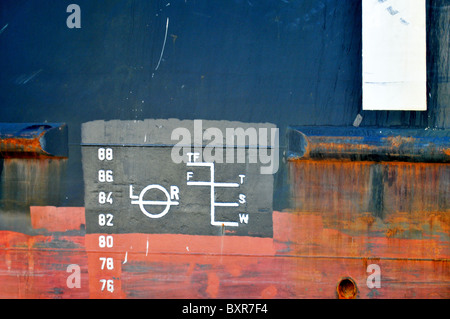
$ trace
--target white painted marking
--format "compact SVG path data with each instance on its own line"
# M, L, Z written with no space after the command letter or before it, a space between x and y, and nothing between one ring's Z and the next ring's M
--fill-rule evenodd
M131 204L139 206L142 213L148 217L155 219L160 218L167 214L171 206L179 205L179 201L172 201L170 195L166 189L160 185L155 184L149 185L144 188L141 192L137 200L136 199L136 195L133 195L132 191L133 189L132 185L130 185L130 199L132 199ZM144 200L143 198L146 193L152 189L156 189L164 193L166 197L166 201L162 201ZM156 205L166 206L162 212L158 214L153 214L146 209L143 205L149 205L158 206Z
M239 214L240 222L240 223L244 223L248 224L249 219L249 215L247 214Z
M203 186L210 186L210 205L211 225L216 226L223 226L238 227L240 223L236 222L223 222L215 220L215 207L237 207L240 205L237 203L219 203L215 202L214 196L216 187L239 187L239 183L215 183L215 170L214 163L194 162L189 162L185 165L189 166L200 167L209 167L210 171L210 181L188 181L186 185Z
M239 207L239 204L237 203L230 203L220 202L216 202L215 201L214 206L219 207Z

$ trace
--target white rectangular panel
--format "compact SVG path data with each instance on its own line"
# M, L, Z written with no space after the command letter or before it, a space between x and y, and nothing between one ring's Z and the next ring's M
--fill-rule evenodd
M362 28L363 104L363 110L406 110L425 111L427 106L426 91L426 9L425 0L362 0Z

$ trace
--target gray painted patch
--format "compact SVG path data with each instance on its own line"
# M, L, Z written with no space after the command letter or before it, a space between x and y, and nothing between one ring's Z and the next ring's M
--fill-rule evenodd
M273 175L265 175L260 172L262 164L257 156L254 164L250 158L253 145L242 143L234 148L235 154L233 163L210 162L186 158L186 162L176 163L171 158L172 147L178 142L170 139L173 129L184 127L194 135L193 121L165 120L146 120L144 121L96 121L83 124L82 135L82 158L85 187L86 225L87 233L162 233L208 235L230 235L268 237L272 237L272 219ZM225 132L227 128L274 128L273 124L257 124L221 121L203 121L203 130L213 127ZM98 154L99 148L112 149L112 160L100 160ZM242 163L237 162L237 149L245 151L246 161ZM99 170L106 173L99 177ZM214 189L210 186L213 177ZM108 176L112 176L112 181L108 182Z

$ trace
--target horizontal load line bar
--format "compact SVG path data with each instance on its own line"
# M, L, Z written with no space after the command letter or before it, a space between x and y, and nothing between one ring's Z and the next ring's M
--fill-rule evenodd
M0 158L68 158L68 129L66 124L62 123L0 123Z
M203 186L207 186L224 187L231 187L235 188L239 187L239 184L237 183L222 183L201 181L190 181L186 183L188 184L187 185Z
M167 204L173 205L177 205L180 203L177 201L158 201L142 200L144 201L134 200L136 201L131 201L131 204L140 205L138 204L149 205L169 205Z
M200 147L203 148L219 148L217 147L229 148L242 149L240 148L249 149L278 149L278 147L269 146L249 145L241 146L243 145L194 145L188 144L190 145L170 144L154 144L124 143L82 143L78 144L70 144L73 145L79 145L85 147L152 147L171 148L175 147L184 148L189 148L187 147L196 148Z
M237 203L220 203L216 202L215 201L214 206L223 207L237 207L240 205Z
M235 227L239 226L239 223L235 222L212 222L212 225L217 226L226 226Z

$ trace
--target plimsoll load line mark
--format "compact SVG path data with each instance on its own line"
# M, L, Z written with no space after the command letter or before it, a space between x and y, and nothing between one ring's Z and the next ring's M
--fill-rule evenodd
M189 162L185 165L193 167L210 167L210 181L187 181L187 185L192 186L210 186L210 207L211 221L211 225L218 226L223 226L238 227L240 223L236 222L223 222L215 220L215 207L238 207L239 203L234 202L234 203L219 202L215 202L214 196L216 187L230 188L236 188L240 186L239 183L219 183L215 182L215 168L214 163L198 162Z

